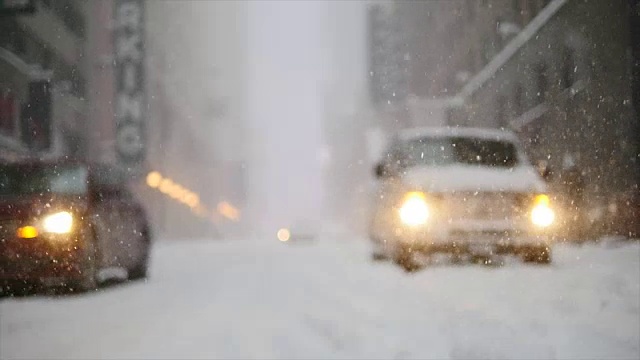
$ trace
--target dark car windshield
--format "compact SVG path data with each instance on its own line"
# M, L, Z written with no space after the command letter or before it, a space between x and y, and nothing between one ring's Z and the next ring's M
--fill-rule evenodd
M86 194L88 187L88 172L87 168L81 165L70 164L60 165L34 165L13 164L9 165L0 165L0 196L10 196L49 193L75 195Z
M430 166L439 166L456 164L511 168L518 164L516 148L512 142L479 138L463 137L425 137L411 140L404 144L402 151L404 166L409 167L425 165Z

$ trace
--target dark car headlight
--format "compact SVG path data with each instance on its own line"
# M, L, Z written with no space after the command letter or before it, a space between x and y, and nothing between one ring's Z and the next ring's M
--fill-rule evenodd
M69 212L65 211L62 211L45 216L42 220L42 228L44 232L52 233L57 234L65 234L71 232L73 228L73 215Z
M74 217L69 211L59 211L45 216L35 223L35 224L23 226L17 229L17 236L20 238L29 239L38 237L40 233L59 234L67 234L73 231Z

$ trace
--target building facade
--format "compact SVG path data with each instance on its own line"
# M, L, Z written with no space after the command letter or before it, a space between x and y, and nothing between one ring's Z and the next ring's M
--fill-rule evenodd
M87 77L91 70L85 56L87 17L89 3L82 1L69 0L51 1L32 1L28 4L33 8L27 12L5 13L0 19L0 157L8 159L33 155L44 156L83 155L86 147L85 134L87 123Z
M198 195L200 206L192 208L154 188L146 187L140 191L151 206L149 211L159 233L168 238L203 237L237 234L246 218L245 135L245 84L246 2L180 2L148 1L146 5L146 33L148 108L147 145L146 166L148 172L156 172Z
M427 99L452 97L456 95L470 78L487 65L492 58L548 4L550 0L486 0L478 1L453 0L449 1L399 1L395 3L397 16L402 19L404 39L407 43L409 54L409 93L418 98Z
M639 128L637 112L633 105L632 81L633 77L632 34L630 26L631 9L626 1L605 2L578 0L556 0L551 2L498 53L489 64L468 81L458 94L465 101L462 107L451 112L450 124L508 128L518 132L523 139L532 160L546 160L560 181L566 168L577 167L584 174L586 196L594 201L638 188L638 140ZM612 22L617 23L615 27L607 26Z
M465 84L491 60L529 21L548 4L550 0L515 0L471 1L461 0L439 1L372 1L369 5L369 78L370 96L381 123L390 129L408 126L430 125L437 126L446 123L447 109L457 104L455 97Z
M598 1L579 0L485 0L481 1L460 1L394 2L395 13L403 19L405 39L409 44L409 65L408 100L405 105L411 110L409 125L461 125L512 129L520 135L532 160L545 160L555 174L554 183L563 183L563 173L571 168L578 168L584 178L584 195L591 206L621 196L637 196L639 179L638 153L640 138L638 87L640 70L639 52L640 36L638 29L640 7L636 0ZM436 112L444 120L439 122L431 119Z

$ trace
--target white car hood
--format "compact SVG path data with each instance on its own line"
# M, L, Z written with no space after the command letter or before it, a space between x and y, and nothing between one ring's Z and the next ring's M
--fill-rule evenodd
M456 166L428 167L417 167L409 169L403 177L403 181L410 187L429 192L456 192L460 191L499 192L546 192L546 184L532 167L520 166L510 169L491 167L455 165Z

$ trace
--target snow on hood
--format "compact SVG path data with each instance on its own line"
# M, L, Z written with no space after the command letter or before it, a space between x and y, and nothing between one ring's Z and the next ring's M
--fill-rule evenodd
M477 166L453 165L455 166L429 167L417 167L409 169L403 177L405 183L411 187L425 191L432 192L473 191L495 191L518 192L542 192L546 191L546 185L532 167L520 166L512 168L483 167Z

